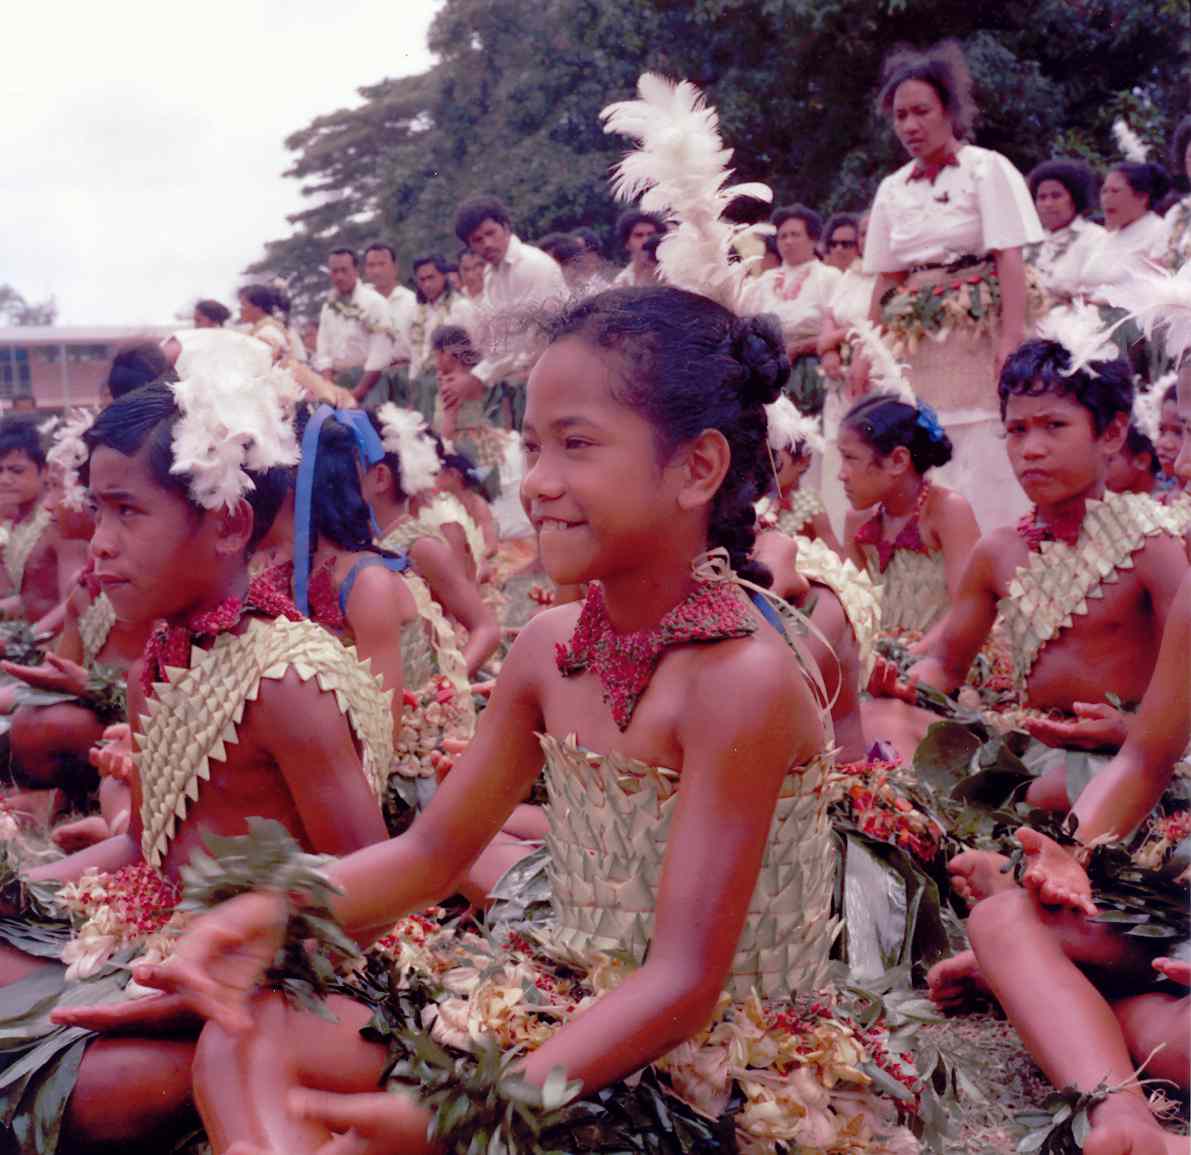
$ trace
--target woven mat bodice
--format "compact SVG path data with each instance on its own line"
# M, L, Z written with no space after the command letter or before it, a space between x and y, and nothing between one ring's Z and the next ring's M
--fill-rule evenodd
M882 623L882 590L875 585L867 572L861 572L850 559L843 559L823 541L798 537L797 570L807 579L825 585L834 592L841 602L856 640L862 669L862 683L866 684L875 658L874 644Z
M105 645L116 620L115 612L105 592L101 591L90 603L78 619L78 629L84 652L84 665L89 667L94 664Z
M626 952L641 962L652 935L657 893L680 780L678 774L614 754L598 755L580 749L572 738L565 742L543 735L549 806L552 901L557 925L550 931L567 949ZM824 799L816 789L824 773L820 760L789 773L777 804L764 857L726 989L734 997L744 998L754 989L765 999L818 988L825 981L829 949L837 927L830 913L837 862Z
M21 522L11 525L3 550L3 560L15 592L19 594L23 583L25 569L29 559L52 519L50 511L43 505L39 505L29 517Z
M881 626L883 630L903 629L926 633L948 609L949 597L942 552L920 553L910 550L898 549L883 574L879 569L876 550L872 547L864 546L868 575L881 591Z

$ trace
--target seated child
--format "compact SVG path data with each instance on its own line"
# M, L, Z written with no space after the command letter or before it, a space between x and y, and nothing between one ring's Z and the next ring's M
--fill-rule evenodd
M788 536L800 536L810 540L822 540L838 553L842 551L832 529L821 497L814 488L802 486L803 479L812 464L812 454L823 452L823 438L818 429L818 419L801 414L790 399L784 396L769 410L770 445L773 455L776 492L765 497L758 505L758 514L762 528L775 528Z
M424 518L412 516L411 499L432 493L439 473L439 458L433 441L426 433L419 414L388 404L369 415L386 453L382 460L369 466L361 488L378 524L377 542L383 549L408 554L415 573L421 577L444 612L468 632L462 651L471 677L495 651L501 639L496 619L441 529Z
M64 542L44 501L46 458L36 426L25 417L9 417L0 422L0 504L10 511L11 521L2 554L3 566L12 594L0 603L2 616L27 622L40 637L39 622L57 608L85 562L85 546ZM50 632L56 633L59 622Z
M1106 489L1111 492L1143 493L1157 496L1160 467L1158 458L1153 442L1138 426L1135 421L1131 420L1121 449L1109 456L1106 469L1105 480Z
M106 408L84 437L91 455L83 474L97 512L92 544L96 577L121 622L156 624L142 659L129 670L129 713L137 732L130 829L54 864L25 871L23 883L69 884L105 871L98 885L63 886L57 893L83 925L57 938L28 915L0 920L0 932L9 943L41 942L39 958L7 946L0 955L6 1017L0 1025L0 1113L16 1135L37 1133L41 1151L146 1140L165 1150L189 1100L193 1035L169 1001L144 1008L140 1031L96 1039L94 1031L55 1025L47 1016L57 1003L116 1003L131 997L122 960L170 917L180 870L207 834L242 834L251 815L276 820L309 852L348 853L385 836L379 801L393 753L389 704L374 675L326 631L301 619L291 601L248 577L245 558L277 509L297 448L291 431L259 381L201 379L144 387ZM101 1027L116 1010L109 1004L90 1025Z
M943 1007L957 1008L975 986L992 992L1054 1086L1093 1092L1103 1083L1116 1089L1093 1107L1086 1153L1185 1153L1188 1141L1161 1130L1132 1074L1145 1063L1144 1077L1166 1079L1185 1090L1188 1084L1191 997L1153 988L1161 974L1191 987L1191 971L1184 941L1171 954L1170 939L1137 937L1122 933L1130 927L1095 922L1097 893L1080 862L1090 844L1102 837L1126 838L1143 823L1171 780L1174 763L1185 753L1191 733L1191 692L1186 674L1191 641L1191 577L1185 576L1169 616L1153 678L1121 751L1082 793L1073 807L1076 846L1068 848L1025 826L1017 834L1027 858L1021 889L1013 881L1007 858L983 852L968 852L953 860L952 868L975 904L967 924L972 949L933 967L928 979L933 999ZM1149 873L1144 865L1137 866L1141 878Z
M1186 569L1186 554L1168 513L1144 494L1105 493L1106 460L1122 446L1132 408L1132 385L1127 365L1114 359L1075 361L1070 351L1056 340L1032 339L1010 355L1001 373L999 391L1011 465L1035 509L1016 526L996 530L979 540L950 612L911 675L947 693L958 688L997 618L1013 661L1015 683L1026 707L1073 717L1078 703L1091 704L1097 713L1064 727L1062 744L1090 748L1119 745L1119 719L1106 703L1110 694L1129 704L1139 702L1150 679L1172 597ZM1067 781L1067 761L1060 751L1031 786L1028 797L1035 806L1066 810L1082 783ZM1027 721L1025 727L1045 742L1053 721ZM1114 358L1112 346L1103 343L1103 357Z
M1159 467L1158 488L1164 492L1181 492L1188 484L1179 477L1175 464L1186 436L1186 423L1180 416L1176 382L1172 383L1162 392L1157 437L1155 444Z
M538 1087L558 1068L588 1097L602 1091L613 1106L635 1092L622 1081L643 1070L670 1114L724 1128L732 1145L888 1149L911 1141L874 1087L848 1083L827 1054L853 1035L840 1010L829 1029L809 1003L791 998L823 987L833 929L830 908L836 862L822 796L825 717L810 684L818 675L787 634L733 579L733 568L753 582L766 576L751 561L757 495L768 474L763 404L774 401L789 371L780 333L768 318L738 318L706 298L668 287L611 290L581 301L561 316L528 384L524 494L550 578L562 584L589 583L586 601L539 613L515 641L473 742L419 820L399 838L332 866L335 914L363 940L444 894L494 836L546 761L550 794L549 876L556 918L538 931L568 969L535 952L524 938L496 936L468 963L501 985L499 1012L486 980L433 997L414 1021L454 1047L474 1049L478 1038L517 1048L516 1071ZM335 1000L336 1023L289 1011L271 996L250 1001L256 975L227 964L270 954L286 915L277 895L243 895L198 920L166 968L138 968L138 978L177 990L209 1016L195 1069L196 1092L217 1153L241 1142L289 1155L319 1151L331 1136L318 1115L291 1112L287 1092L303 1086L339 1092L378 1090L388 1051L358 1035L371 1011ZM384 1122L372 1140L379 1150L427 1152L430 1111L417 1101L418 1077L407 1095L374 1096ZM790 1063L803 1022L823 1028L818 1059ZM556 995L522 999L523 984L556 992L563 973L581 1007ZM581 1124L602 1138L604 1117ZM450 933L427 956L461 942ZM583 995L593 977L602 994Z
M448 442L458 447L481 466L487 468L499 468L509 448L511 433L492 424L486 415L484 397L466 397L467 388L462 384L481 359L466 329L459 326L443 325L430 334L438 385L432 428Z

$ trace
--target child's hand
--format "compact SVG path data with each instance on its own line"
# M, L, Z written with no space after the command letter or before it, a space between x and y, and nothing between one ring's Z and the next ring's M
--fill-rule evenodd
M912 704L917 704L917 684L915 679L902 680L897 665L885 658L877 657L867 688L869 695L875 698L893 698Z
M127 1032L139 1035L163 1033L172 1034L181 1028L191 1027L202 1024L179 995L157 994L114 1004L87 1006L61 1006L51 1011L51 1021L60 1025L78 1027L103 1033L117 1034Z
M1119 749L1125 742L1127 735L1127 721L1125 715L1110 705L1103 703L1095 704L1075 702L1073 706L1076 721L1033 719L1025 721L1025 727L1030 734L1046 745L1061 748L1091 750L1108 748Z
M10 661L0 661L0 667L6 672L33 687L49 691L82 695L86 691L89 679L86 669L78 664L49 653L41 666L19 665Z
M863 353L858 351L853 354L846 376L847 393L850 400L856 401L868 394L871 368L871 363Z
M307 1089L290 1091L288 1103L291 1112L299 1118L323 1125L339 1134L318 1150L318 1155L388 1155L398 1151L412 1155L435 1151L436 1147L427 1140L426 1135L431 1116L427 1110L410 1097L382 1092L350 1094L338 1094Z
M1062 847L1046 836L1028 827L1021 827L1016 836L1026 854L1028 865L1022 877L1023 886L1034 894L1042 905L1064 907L1091 917L1098 913L1091 897L1091 884L1082 866Z
M109 777L122 782L128 782L135 768L132 755L131 727L126 722L107 727L102 736L103 744L90 747L89 760L103 777Z
M1160 957L1152 961L1152 966L1164 976L1185 987L1191 987L1191 962L1167 957Z

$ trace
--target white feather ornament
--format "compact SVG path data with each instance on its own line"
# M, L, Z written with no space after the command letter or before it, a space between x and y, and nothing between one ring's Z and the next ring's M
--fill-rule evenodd
M824 447L824 440L817 418L802 414L788 397L782 395L773 403L765 406L768 425L768 443L774 454L786 450L794 451L799 444L803 444L809 451L822 454Z
M879 329L871 321L863 320L852 325L849 336L859 344L861 353L868 360L870 367L869 377L875 392L890 394L912 406L917 406L916 396L906 374L907 366L898 360L890 346L882 337Z
M731 261L732 243L745 234L772 232L770 224L742 226L721 219L723 211L732 200L743 195L769 204L773 191L761 183L729 184L731 150L724 147L719 134L717 114L694 85L646 73L637 81L640 99L609 104L601 113L606 132L624 134L638 141L638 150L627 155L614 170L613 194L625 203L639 199L642 210L659 214L675 224L658 245L657 256L662 278L671 285L706 295L735 312L741 312L742 294L751 261Z
M1118 148L1123 158L1130 163L1145 163L1148 159L1148 147L1122 116L1113 121L1112 132Z
M1113 327L1105 325L1097 308L1084 302L1052 308L1036 325L1037 338L1059 344L1069 353L1071 364L1062 374L1068 376L1087 368L1094 362L1116 361L1121 353L1109 337Z
M83 510L86 500L86 491L79 481L79 470L89 459L89 450L83 440L83 436L94 422L96 413L88 409L75 409L59 425L54 434L53 443L46 455L47 461L61 470L62 504L75 512Z
M377 415L382 427L382 443L385 450L398 456L400 463L400 488L408 498L432 489L436 483L441 466L435 445L428 435L425 420L415 411L401 408L390 402L379 407Z
M1148 340L1161 333L1166 354L1177 366L1191 348L1191 263L1187 263L1176 275L1154 266L1144 272L1134 269L1128 278L1119 284L1110 284L1103 287L1104 295L1111 305L1126 310L1130 317L1139 323Z
M181 415L174 425L172 439L173 458L172 473L188 477L191 500L205 509L232 508L255 487L249 472L263 472L276 466L291 466L297 463L301 453L277 392L266 375L252 378L221 373L193 375L170 386Z
M1176 379L1176 374L1170 373L1157 380L1148 390L1137 389L1134 399L1131 421L1132 425L1155 445L1158 439L1163 394Z

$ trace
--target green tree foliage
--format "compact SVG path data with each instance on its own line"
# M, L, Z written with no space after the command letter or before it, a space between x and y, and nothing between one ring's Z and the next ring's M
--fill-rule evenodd
M0 284L0 323L12 326L49 326L54 324L57 316L57 305L53 296L41 302L29 302L19 291L7 284Z
M767 180L780 203L799 200L825 210L864 207L882 176L902 161L897 143L874 110L882 59L894 44L927 45L945 34L960 39L968 54L982 111L976 140L1007 155L1024 170L1053 154L1077 152L1102 165L1115 158L1111 120L1123 112L1163 161L1174 125L1191 104L1186 62L1191 54L1191 0L1006 0L994 6L963 0L445 0L431 28L429 46L437 61L427 73L361 88L362 105L320 117L285 141L296 159L287 175L300 180L310 205L293 217L293 235L270 243L253 271L288 276L299 308L311 311L326 286L319 267L328 248L384 236L396 242L407 274L413 255L457 250L452 225L455 206L467 195L488 191L504 198L525 238L586 223L607 234L618 210L607 193L607 172L626 144L603 135L597 113L608 101L630 96L638 73L648 68L691 79L716 103L740 178Z

